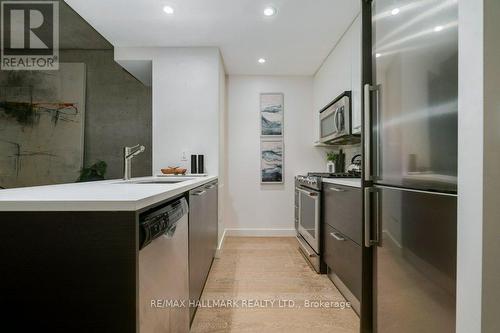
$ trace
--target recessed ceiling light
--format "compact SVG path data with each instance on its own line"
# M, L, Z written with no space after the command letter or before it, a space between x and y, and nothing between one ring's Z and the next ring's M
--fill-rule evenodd
M261 65L262 64L266 63L266 59L262 58L259 58L258 61Z
M276 9L273 7L266 7L263 12L265 16L274 16L276 13Z
M163 9L164 12L168 14L172 14L174 13L174 9L170 6L164 6Z
M378 58L382 55L380 53L376 53L375 56L377 58Z
M444 29L443 28L442 26L436 26L434 29L435 32L438 32Z
M399 8L396 8L392 10L391 13L392 15L396 15L399 14L400 10Z

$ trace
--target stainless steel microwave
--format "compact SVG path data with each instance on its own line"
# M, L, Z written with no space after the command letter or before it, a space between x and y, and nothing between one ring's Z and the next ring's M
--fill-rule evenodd
M320 142L326 144L342 143L346 141L350 141L352 137L351 114L351 91L346 91L336 98L335 100L320 111Z

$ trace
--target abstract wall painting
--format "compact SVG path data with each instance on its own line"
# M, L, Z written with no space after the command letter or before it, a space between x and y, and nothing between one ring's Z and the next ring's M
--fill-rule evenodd
M261 132L261 136L283 136L284 107L284 95L281 93L262 93L260 96L260 110Z
M83 165L84 127L86 72L84 63L60 64L59 71L3 71L0 75L0 187L7 188L74 182L78 178L79 172Z
M283 140L279 139L261 139L261 184L282 184L284 181L283 173L284 163L284 147Z

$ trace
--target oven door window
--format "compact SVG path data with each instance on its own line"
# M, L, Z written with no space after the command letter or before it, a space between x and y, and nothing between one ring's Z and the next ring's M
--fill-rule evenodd
M300 200L299 204L300 206L299 210L300 214L299 219L299 225L300 223L299 231L304 238L314 250L319 251L319 238L318 240L319 232L319 193L313 191L309 191L299 190L300 196L299 195Z
M321 137L324 138L332 135L336 133L335 119L336 113L337 112L332 112L327 116L322 119L321 120ZM327 112L329 111L324 111Z

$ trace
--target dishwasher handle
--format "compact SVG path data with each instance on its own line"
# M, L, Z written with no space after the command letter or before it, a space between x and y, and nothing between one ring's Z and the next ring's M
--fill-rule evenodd
M174 235L177 225L184 215L185 216L188 212L188 205L185 198L181 198L167 204L167 205L154 210L139 218L139 249L142 249L148 245L157 238L163 236L170 238Z

